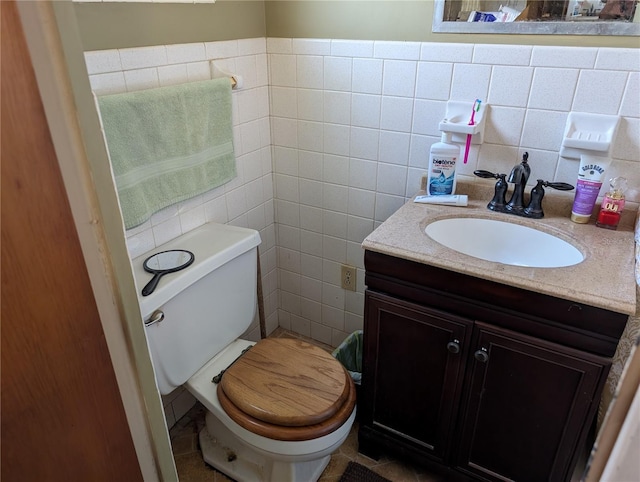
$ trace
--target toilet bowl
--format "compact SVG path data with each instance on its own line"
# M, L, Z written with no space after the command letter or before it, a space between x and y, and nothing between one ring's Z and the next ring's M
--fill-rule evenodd
M137 287L143 287L151 276L141 268L145 258L157 252L180 248L194 253L195 261L184 270L164 276L153 293L139 299L156 379L160 393L167 394L183 384L207 410L206 425L199 434L204 461L237 481L316 481L327 465L331 455L346 439L355 418L355 389L348 373L340 363L323 350L300 340L288 339L267 339L256 342L240 339L255 317L256 305L257 247L261 239L256 231L232 226L209 223L133 260ZM222 372L219 384L212 380Z

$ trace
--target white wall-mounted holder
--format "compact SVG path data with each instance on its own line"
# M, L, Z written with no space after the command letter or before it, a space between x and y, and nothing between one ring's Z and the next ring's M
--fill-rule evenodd
M471 144L482 144L484 135L486 119L486 115L489 109L489 105L481 102L479 110L475 113L473 125L468 125L476 102L452 101L447 101L446 116L439 124L439 131L452 133L452 141L458 143L465 144L467 135L472 135Z
M560 151L560 156L565 158L574 159L579 159L581 155L585 154L603 157L611 157L612 144L616 134L619 123L619 116L598 114L570 112L569 113Z
M210 61L211 77L213 79L225 77L229 78L232 86L232 90L237 90L242 89L244 83L243 80L243 76L229 72L219 67L214 61Z

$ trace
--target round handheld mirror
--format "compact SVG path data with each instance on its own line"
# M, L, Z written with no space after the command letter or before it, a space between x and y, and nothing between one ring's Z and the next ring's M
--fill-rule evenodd
M163 275L181 270L192 264L195 258L193 254L189 251L183 250L171 250L154 254L146 259L143 264L143 267L147 272L155 274L153 277L142 290L142 295L147 296L153 292L157 286L160 279Z

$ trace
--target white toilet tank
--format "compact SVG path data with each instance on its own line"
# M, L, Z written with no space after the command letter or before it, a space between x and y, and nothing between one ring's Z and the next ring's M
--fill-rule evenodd
M211 358L246 331L254 317L257 305L257 247L261 242L259 233L255 230L214 223L208 223L132 260L142 315L146 324L158 310L164 314L162 321L146 326L145 330L159 389L162 394L167 394L184 383ZM195 256L194 262L183 270L164 275L153 293L142 297L141 290L153 276L143 269L143 260L156 253L173 249L190 250Z

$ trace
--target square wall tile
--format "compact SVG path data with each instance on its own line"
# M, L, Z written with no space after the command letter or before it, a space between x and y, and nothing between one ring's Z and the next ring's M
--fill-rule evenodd
M323 92L322 90L302 89L297 89L297 104L298 118L302 120L322 121L324 118L324 109Z
M111 72L122 71L122 66L118 50L102 50L98 51L84 52L85 61L89 75Z
M439 130L439 122L446 117L446 102L417 99L416 98L414 108L413 128L412 132L416 134L430 135L440 138L441 133Z
M431 62L419 62L417 66L417 73L416 90L415 94L416 98L440 100L449 100L451 85L453 70L453 64L449 63Z
M323 56L331 54L331 40L325 39L308 39L294 38L292 41L293 54L312 55L316 55Z
M352 69L352 59L343 57L324 57L324 89L328 90L351 91Z
M376 193L375 214L375 220L378 221L383 222L401 207L405 202L404 196L396 196L380 193Z
M236 70L233 72L243 77L244 84L243 89L251 89L258 86L257 77L256 55L252 55L248 56L240 57L236 60Z
M350 128L348 125L324 124L324 152L328 154L332 154L345 156L349 156L350 140Z
M380 131L379 156L379 161L393 164L404 165L408 165L408 159L410 139L410 135L406 133L387 131Z
M300 149L318 152L322 152L324 143L323 142L323 124L319 122L305 121L300 120L298 123L298 146Z
M342 212L336 212L328 210L323 211L323 234L334 237L344 239L347 235L347 215Z
M346 186L324 183L323 186L323 208L333 211L344 213L347 213L348 199L348 189Z
M204 43L192 43L186 44L167 45L166 47L167 63L171 64L202 61L206 61L206 52Z
M385 60L383 69L383 89L382 91L384 95L413 97L415 92L416 67L417 63L413 61L405 61Z
M205 53L207 59L221 59L233 57L238 57L238 40L229 40L225 41L207 42L205 44Z
M271 54L269 59L270 81L270 86L296 87L296 57L292 55Z
M351 157L362 159L377 160L379 151L378 148L380 135L380 131L375 129L352 127L350 135L350 147L349 152Z
M253 55L262 54L266 53L266 42L264 37L260 37L256 38L238 39L238 55L241 56Z
M114 73L95 74L89 76L89 79L92 91L97 95L105 95L126 92L126 84L124 74L123 72L112 72Z
M404 196L406 186L407 168L403 166L388 164L384 163L380 163L378 167L378 177L377 192L381 193L392 194L400 196Z
M595 71L582 70L579 78L572 110L580 112L588 112L592 113L614 115L618 113L625 88L628 74L626 72L612 71Z
M141 69L151 67L155 67L167 64L167 55L165 46L154 46L150 47L144 47L120 49L119 52L123 70Z
M188 81L191 82L195 81L208 80L211 78L209 62L205 61L201 62L194 62L186 64Z
M600 48L598 50L595 67L596 69L611 70L621 70L635 72L640 72L640 53L637 48Z
M324 81L323 73L324 71L324 61L322 56L316 56L302 55L297 57L297 65L296 69L297 81L297 86L301 88L314 89L322 89Z
M351 92L346 92L328 91L324 90L324 104L323 108L324 116L324 121L333 124L350 124L351 118Z
M362 243L367 236L373 231L373 219L367 218L362 218L354 216L349 216L347 231L347 239L356 243Z
M533 74L534 69L527 67L494 66L492 73L488 101L489 104L493 105L520 107L526 107L529 98Z
M383 96L382 101L380 121L380 128L382 129L406 132L411 132L413 116L413 98L397 97Z
M323 204L323 186L321 182L307 179L299 179L301 224L302 228L318 232L322 232L322 218L320 208ZM316 224L319 219L320 225Z
M383 61L378 59L369 59L353 58L353 92L375 94L382 94Z
M350 188L348 198L348 212L350 215L357 216L364 218L372 219L374 215L375 201L375 194L373 191L369 190Z
M477 168L494 172L509 173L513 167L515 165L521 162L520 150L516 147L511 147L493 144L484 144L480 151L477 164Z
M321 181L322 180L323 166L323 157L322 153L303 151L299 152L299 172L300 177L310 179Z
M583 69L591 69L594 67L598 50L597 48L593 48L581 47L583 48L569 47L535 46L534 45L531 58L531 66L540 67L576 68Z
M622 118L613 145L613 155L614 159L621 159L631 161L635 161L636 166L640 166L640 161L638 154L640 151L640 119L634 118Z
M271 121L273 142L277 146L297 148L298 144L297 139L297 121L294 119L281 118L277 117L273 117Z
M380 127L381 97L377 95L359 94L352 94L351 101L351 126L376 128Z
M498 45L483 45L482 44L474 46L473 63L477 63L493 65L528 66L531 58L532 46Z
M629 74L620 110L620 115L630 117L640 117L640 73L634 72Z
M578 79L579 71L574 69L536 68L533 77L531 90L528 107L535 109L544 109L570 112Z
M485 143L496 144L508 146L519 146L524 123L524 119L526 110L514 108L495 106L491 105L491 122L487 123L485 129Z
M460 100L472 102L476 99L486 99L488 94L491 71L491 66L487 65L465 64L457 64L454 66L453 79L451 89L451 100Z
M270 88L271 96L271 116L292 118L293 119L297 118L297 89L288 87L280 87L274 86Z
M268 37L266 43L267 53L284 54L289 54L293 52L293 44L292 39L288 38L274 38Z
M319 280L307 277L308 276L300 276L300 294L304 297L310 300L317 301L322 301L322 282Z
M547 150L552 150L558 152L560 149L565 126L568 113L564 113L529 109L526 114L522 137L520 144L522 149L529 148L535 148Z
M331 55L334 56L357 57L373 57L373 51L374 41L347 40L333 39L331 41Z
M247 90L242 90L235 93L235 96L237 100L238 110L238 122L241 124L258 120L260 116L259 108L258 93L257 89L249 89ZM285 112L290 113L285 108ZM295 113L295 105L293 110Z
M420 60L425 61L439 62L472 63L474 46L473 44L443 43L425 42L421 46Z
M383 59L406 60L418 60L420 55L420 43L418 42L381 41L374 41L374 57Z
M171 65L158 67L157 72L160 86L169 86L187 83L189 81L186 64L177 64L175 65Z
M349 186L353 188L358 188L371 191L374 191L377 183L377 162L367 160L350 158L349 167ZM358 214L354 212L353 214Z
M347 157L324 154L323 171L323 181L334 184L344 185L348 185L349 164L349 160Z
M145 68L147 69L129 70L124 72L125 81L128 92L143 90L152 88L156 88L160 86L157 68Z

